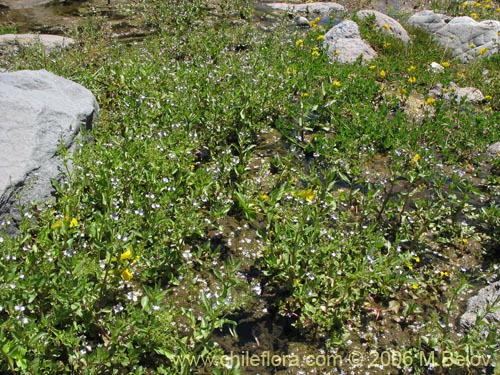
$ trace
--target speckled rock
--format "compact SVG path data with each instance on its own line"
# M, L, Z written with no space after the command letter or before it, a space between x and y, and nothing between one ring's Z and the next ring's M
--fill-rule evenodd
M53 191L51 180L57 179L62 169L62 161L56 155L61 145L69 149L74 145L75 138L79 135L81 128L90 129L94 124L98 111L98 105L92 93L79 84L53 74L44 70L38 71L27 70L0 74L0 107L2 111L0 118L0 197L0 223L12 216L14 225L20 218L17 204L28 205L34 202L43 202L50 198ZM15 225L8 231L15 234Z
M0 35L0 53L5 53L12 50L16 50L21 46L29 46L38 44L44 47L47 53L49 53L57 49L66 48L75 43L72 38L57 35L43 34L7 34L3 35Z
M408 24L425 30L435 37L438 42L445 48L449 50L453 55L463 61L468 61L474 58L488 56L498 52L500 41L500 21L489 20L478 22L470 17L451 17L428 10L424 10L414 15L408 20Z
M375 22L380 30L385 33L392 35L397 38L401 39L405 43L410 42L410 37L407 32L398 21L389 16L375 10L362 10L356 13L360 19L364 19L372 16L375 17Z
M485 101L485 97L480 90L473 87L460 87L453 82L449 82L451 83L446 87L441 84L436 84L429 92L429 96L435 98L441 98L446 100L458 102L459 103L463 101L467 103L477 104Z
M353 21L349 20L345 20L336 25L327 32L324 37L324 42L327 47L330 60L341 63L350 63L354 62L359 58L366 62L377 57L376 51L367 43L361 38L358 25Z
M483 319L490 323L500 323L500 309L498 309L500 302L500 280L479 290L476 295L468 299L465 313L461 316L460 321L461 327L466 329L472 327L476 322L478 313L484 315ZM496 303L495 307L497 307L496 311L492 311L485 315L488 305L492 305Z
M292 12L293 13L300 13L312 15L323 16L327 16L333 13L340 13L345 11L345 7L339 4L332 2L313 2L311 3L298 4L282 3L271 3L265 4L269 7L275 10Z

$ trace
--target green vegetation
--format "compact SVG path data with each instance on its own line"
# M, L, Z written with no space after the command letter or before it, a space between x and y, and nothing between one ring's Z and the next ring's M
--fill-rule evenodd
M186 374L206 371L187 359L224 354L214 335L224 327L235 327L239 313L251 312L256 282L270 302L270 311L282 316L306 342L346 353L363 341L367 352L383 344L413 354L473 351L494 355L498 352L498 331L480 318L469 331L458 334L459 306L470 283L484 283L497 268L500 242L500 163L485 157L486 146L500 139L500 55L463 64L446 55L426 34L410 29L414 41L407 46L373 28L370 19L361 23L362 33L378 51L379 58L370 64L331 64L322 45L326 26L291 31L285 23L266 33L252 19L252 9L242 1L222 1L217 18L206 1L150 1L137 4L151 35L141 41L122 44L105 34L104 19L92 18L76 32L77 47L50 55L37 48L24 48L15 56L5 56L0 67L8 69L45 69L80 83L94 92L101 107L100 119L88 142L74 155L74 168L57 188L57 200L43 209L26 208L19 238L0 237L0 373L17 374ZM451 83L479 88L488 100L478 105L428 98L427 92L437 83ZM234 219L250 233L245 246L234 243L225 224ZM210 371L216 374L241 374L245 370L214 364ZM394 342L377 340L396 326L402 331ZM428 66L433 60L445 66L444 73L433 73ZM416 372L424 370L416 359L410 362ZM252 267L253 287L244 277ZM499 15L491 6L490 17Z

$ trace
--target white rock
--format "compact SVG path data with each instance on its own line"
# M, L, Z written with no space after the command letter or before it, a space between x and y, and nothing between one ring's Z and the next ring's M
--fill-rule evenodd
M345 11L345 7L339 4L332 2L314 2L310 3L300 4L278 3L271 3L265 4L269 7L276 10L293 12L294 13L302 13L323 16L327 16L333 13L340 13Z
M431 62L430 67L432 72L437 73L443 73L445 69L442 65L436 62Z
M488 146L488 152L493 155L495 156L500 155L500 141L495 143L494 143Z
M500 281L498 281L479 290L476 295L470 298L467 302L467 307L465 312L460 319L460 325L466 329L471 328L476 322L478 314L482 314L485 321L491 323L496 323L498 326L500 322L500 304ZM488 304L493 306L490 307L497 309L485 315ZM493 305L495 301L497 303Z
M377 55L376 51L361 38L358 25L353 21L349 20L345 20L336 25L325 34L324 41L328 49L328 53L330 60L342 63L348 63L355 62L360 56L364 62L374 59Z
M0 35L0 50L6 49L9 47L23 46L27 46L39 44L43 46L47 53L59 48L65 48L73 44L74 44L74 39L67 37L57 35L43 34L7 34L3 35Z
M301 17L297 17L295 20L296 25L300 27L310 27L310 25L309 21L306 17L300 16Z
M449 50L453 55L463 61L468 61L474 58L482 56L488 56L498 52L500 41L500 22L493 20L478 22L470 17L459 17L451 18L441 14L437 14L429 10L425 10L414 15L408 20L408 24L425 30L435 37L438 42L445 48Z
M453 82L449 82L451 83L444 89L442 84L436 84L429 92L429 96L436 98L442 98L446 100L453 101L459 103L463 101L467 103L477 104L485 101L485 97L480 90L473 87L460 87Z
M12 215L15 220L19 219L15 204L19 195L21 204L28 204L35 200L41 202L50 198L52 190L51 180L58 177L63 163L56 156L61 144L70 149L82 127L90 129L98 114L98 106L95 98L90 91L78 84L43 70L39 71L30 71L26 70L8 73L0 73L0 107L2 111L0 118L0 196L0 222L5 218Z
M375 10L362 10L356 13L360 19L364 19L373 16L375 17L375 22L382 31L400 39L405 43L409 42L410 38L407 32L400 23L391 17L384 14Z

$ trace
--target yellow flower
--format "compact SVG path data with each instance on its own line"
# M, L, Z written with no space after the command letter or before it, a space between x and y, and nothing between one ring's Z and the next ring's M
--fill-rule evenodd
M379 73L379 76L383 78L387 77L386 76L386 72L385 70L381 70Z
M466 238L461 238L460 241L461 242L464 244L468 243L468 239Z
M121 274L122 279L128 281L132 279L133 277L132 273L127 269L126 269L122 271Z
M407 94L407 90L404 88L400 88L399 91L400 94L403 95Z
M302 198L306 199L307 201L311 201L314 199L315 195L315 194L314 190L310 188L311 189L307 189L299 191L297 195Z
M420 262L420 258L417 256L416 256L413 258L416 263L419 263ZM420 155L419 157L418 159L420 159ZM414 155L416 156L419 154ZM419 160L415 160L417 161Z
M441 65L446 68L450 66L450 63L445 61L446 62L441 62Z
M302 93L301 96L304 97L309 97L309 93Z
M63 222L67 224L69 223L69 228L72 228L78 225L78 220L75 218L70 219L69 215L65 215L64 219L60 219L55 222L51 225L51 229L61 228L63 224Z
M416 163L418 163L421 158L421 157L418 153L414 155L413 160ZM420 258L418 257L413 258L415 259L415 261L419 262L420 260Z
M419 284L417 283L413 283L412 286L413 289L415 290L419 289Z
M317 23L320 21L320 18L318 17L313 20L309 22L311 28L315 29L319 27Z
M370 65L369 68L371 70L373 70L377 67L374 65Z
M311 55L314 57L319 57L320 55L320 53L318 47L314 47L311 52Z
M412 84L416 82L416 77L412 76L414 77L409 77L408 79L408 83Z
M461 6L464 10L465 9L468 7L468 4L469 3L465 2L461 4Z
M62 220L58 220L51 225L51 229L61 228L62 226Z
M304 43L303 39L298 39L295 44L297 48L298 47L303 47L303 43Z
M392 45L390 44L392 43L385 42L383 44L383 48L387 48Z
M426 103L427 105L431 105L435 103L437 101L435 100L437 99L433 98L430 97L426 99Z
M417 68L413 65L411 65L408 69L407 67L407 72L409 73L415 70Z
M384 23L383 27L384 29L389 30L390 28L390 26L386 23Z
M317 40L319 41L324 40L324 35L318 35Z
M339 55L340 51L336 49L334 52L334 55Z
M483 48L482 48L478 51L479 55L484 55L488 50L489 49L485 47Z
M474 6L477 7L481 7L481 3L477 1L475 3L474 1Z
M131 259L132 257L131 248L129 247L125 252L120 255L120 260L124 260Z
M341 82L340 82L337 80L336 80L331 84L334 84L332 85L336 87L340 87L342 86Z
M478 15L475 13L471 13L470 16L472 18L475 20L478 19Z
M485 98L485 100L490 101L492 100L492 96L490 95L486 95Z
M475 48L475 45L473 43L469 43L468 47L472 49L473 48Z
M446 271L440 271L440 277L445 278L443 277L448 277L449 275L450 274Z
M268 201L269 200L269 196L267 194L263 193L260 193L262 194L258 194L260 195L258 196L260 200L264 201Z
M78 225L78 222L76 218L72 218L70 222L69 227L72 228Z

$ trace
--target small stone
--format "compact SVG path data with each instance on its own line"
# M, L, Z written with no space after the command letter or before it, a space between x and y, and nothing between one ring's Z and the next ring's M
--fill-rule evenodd
M306 17L300 16L301 17L297 17L295 20L296 25L300 27L310 27L310 25L309 21Z
M433 73L443 73L445 69L442 65L436 62L431 62L430 66Z
M483 319L490 323L500 323L500 308L498 310L500 298L500 280L479 290L476 295L468 299L466 311L460 318L460 324L463 329L468 329L475 325L478 314L484 315ZM489 306L492 308L497 307L497 309L485 315L488 306L493 304L495 301L497 306Z
M494 143L488 146L487 150L491 155L496 156L500 155L500 141L495 143Z
M454 101L458 103L463 101L467 103L478 104L484 102L485 98L481 91L475 88L471 87L460 87L453 82L451 82L445 90L442 84L439 83L429 90L428 95L434 98L442 98L449 101Z

